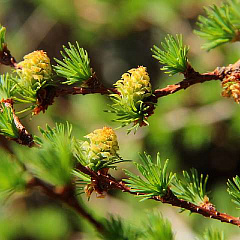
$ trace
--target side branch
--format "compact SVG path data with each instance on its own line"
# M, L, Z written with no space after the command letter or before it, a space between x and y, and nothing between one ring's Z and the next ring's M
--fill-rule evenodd
M239 78L240 66L240 59L235 64L231 64L226 67L217 67L214 71L206 73L201 74L197 72L189 65L185 73L183 73L184 77L184 80L180 82L160 89L156 89L151 96L146 99L146 103L148 106L148 102L157 103L158 98L172 94L180 90L185 89L195 84L213 80L222 80L234 77L235 78ZM120 94L116 88L104 88L102 84L98 83L97 86L89 87L90 88L82 87L65 87L61 86L53 87L47 87L43 89L40 89L37 95L38 97L38 106L34 110L34 114L37 114L42 111L44 112L48 107L48 106L53 104L54 98L60 96L82 94L80 95L92 94L96 94L98 93L102 95ZM155 107L150 104L148 111L148 116L152 115ZM44 92L44 94L41 93Z
M222 213L216 210L212 204L207 204L200 206L194 204L190 202L183 200L177 198L170 189L169 189L166 195L161 197L159 196L155 196L149 199L157 201L161 201L162 203L166 203L176 207L188 210L192 212L192 213L196 213L202 215L206 217L211 218L218 220L222 222L229 223L240 227L240 218L231 216L225 213ZM111 189L118 189L124 192L127 192L134 195L144 195L139 192L132 192L130 188L122 181L118 181L109 174L104 174L104 171L98 171L97 173L86 167L85 167L79 163L77 166L77 169L90 176L92 181L93 185L95 191L101 194L105 191L106 192Z
M164 96L175 93L176 92L183 89L186 89L191 86L198 83L203 83L207 81L215 80L219 80L222 81L226 79L233 78L239 79L240 78L239 74L240 70L240 60L239 60L234 64L230 64L229 66L225 67L217 67L214 71L207 73L205 73L201 74L197 72L189 65L188 69L187 70L184 74L184 80L176 84L170 85L164 88L160 89L155 89L154 94L157 99Z
M240 218L231 216L225 213L222 213L218 211L213 207L208 208L207 206L198 206L194 204L184 200L179 199L174 195L170 189L169 189L168 193L165 196L161 197L156 197L152 198L153 200L160 201L163 203L166 203L171 205L177 207L188 210L193 213L201 214L202 215L206 217L211 218L218 220L220 220L222 222L229 223L237 226L240 227Z
M108 95L114 93L118 93L118 91L114 88L86 88L78 87L75 87L67 89L62 89L60 88L56 90L56 96L71 95L81 94L82 95L90 94L94 94L98 93L102 95Z
M215 72L201 74L197 73L193 76L185 78L184 80L176 84L170 85L167 86L167 87L160 89L156 89L154 92L155 97L158 98L172 94L180 90L185 89L186 89L191 86L198 83L203 83L207 81L216 80L221 80L221 77L217 74Z

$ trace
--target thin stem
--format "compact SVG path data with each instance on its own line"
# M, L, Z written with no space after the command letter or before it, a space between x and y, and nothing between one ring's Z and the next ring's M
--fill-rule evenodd
M180 90L184 89L184 90L193 85L199 83L203 83L207 81L216 80L221 80L220 76L216 74L214 74L214 72L211 73L197 74L194 76L189 77L178 83L177 84L169 85L167 87L159 89L157 89L153 92L157 99L158 98L172 94Z
M119 94L117 90L114 88L96 88L94 89L90 88L74 87L72 88L64 89L58 88L56 92L56 96L73 95L79 94L83 95L90 94L94 94L98 93L102 95L108 95L114 93L115 93Z
M207 81L215 80L219 80L221 81L225 78L235 77L239 78L240 64L240 60L239 60L234 64L230 64L229 66L225 67L217 67L214 71L206 73L201 74L197 72L189 65L188 70L184 73L185 79L177 84L169 85L167 87L160 89L156 89L154 92L155 97L158 99L158 98L172 94L180 90L185 89L186 89L191 86L198 83L203 83Z

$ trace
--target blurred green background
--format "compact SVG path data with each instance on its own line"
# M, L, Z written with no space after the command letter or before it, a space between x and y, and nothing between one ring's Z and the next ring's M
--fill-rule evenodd
M62 46L76 41L88 51L91 61L91 65L105 86L111 87L127 70L142 65L147 67L154 89L178 82L183 78L179 75L169 77L160 71L160 65L152 58L150 49L154 44L158 46L167 34L183 33L184 44L190 45L189 59L194 68L200 72L211 71L217 67L233 63L240 58L239 43L225 45L210 52L201 51L203 40L193 34L198 14L204 14L203 7L214 3L218 4L222 1L200 0L202 1L186 0L179 1L171 0L59 0L0 0L0 23L7 28L7 44L12 53L20 62L24 55L37 49L46 51L51 59L60 57ZM126 135L124 128L117 130L120 148L120 153L123 158L138 161L138 152L146 151L153 156L160 152L163 160L170 158L170 168L180 173L193 167L205 174L210 174L209 185L211 200L216 205L218 210L238 216L239 212L231 201L226 191L226 180L239 174L240 160L240 110L238 105L231 100L221 98L221 83L213 81L195 85L188 89L160 99L154 115L149 118L150 127L144 127L135 134ZM91 226L71 211L36 191L27 195L17 196L0 207L0 239L44 240L67 239L73 240L82 239L96 239ZM228 239L235 240L240 239L239 231L237 227L186 213L179 214L179 209L174 208L150 201L139 203L135 197L120 192L112 192L104 199L98 199L93 195L88 203L83 195L83 202L96 216L116 214L136 225L144 224L146 211L160 211L172 224L176 240L193 239L210 226L224 230ZM68 120L73 126L75 136L80 139L93 130L105 126L118 127L111 120L114 116L104 112L109 102L106 96L94 95L70 96L56 99L54 105L49 107L46 113L22 120L31 133L38 135L37 126L45 127L46 123L53 127L55 122L64 122ZM118 171L111 173L118 178L123 178L124 174L121 168L133 168L132 164L122 164ZM1 146L11 151L15 144L1 138ZM1 73L8 71L8 67L0 66Z

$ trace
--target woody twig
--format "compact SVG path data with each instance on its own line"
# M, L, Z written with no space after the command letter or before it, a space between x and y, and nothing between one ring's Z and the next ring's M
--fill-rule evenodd
M199 206L190 202L177 198L169 188L167 192L164 196L155 196L150 198L150 199L164 203L166 203L179 208L183 209L188 210L193 213L199 214L206 217L218 220L222 222L229 223L240 227L240 218L236 217L217 211L215 207L207 199L203 204L199 205ZM119 181L114 178L109 174L104 174L104 171L98 171L97 173L79 163L76 168L82 172L90 176L94 186L95 184L95 191L100 191L99 194L102 194L105 190L106 192L112 189L118 189L125 192L135 195L145 195L135 191L133 192L123 181Z

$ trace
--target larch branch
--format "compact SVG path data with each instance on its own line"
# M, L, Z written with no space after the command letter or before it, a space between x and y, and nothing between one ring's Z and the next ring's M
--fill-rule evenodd
M218 220L222 222L229 223L240 227L240 218L229 215L225 213L218 212L214 207L210 207L207 205L199 206L187 201L177 198L169 188L168 191L164 196L155 196L150 198L150 199L164 203L166 203L176 207L188 210L193 213L196 213L206 217L211 218ZM124 192L127 192L134 195L140 196L145 194L138 192L134 192L122 181L118 181L109 174L104 174L100 171L97 173L86 167L85 167L79 163L77 166L77 169L90 176L92 181L94 180L94 184L99 184L98 188L106 192L110 189L118 189Z

